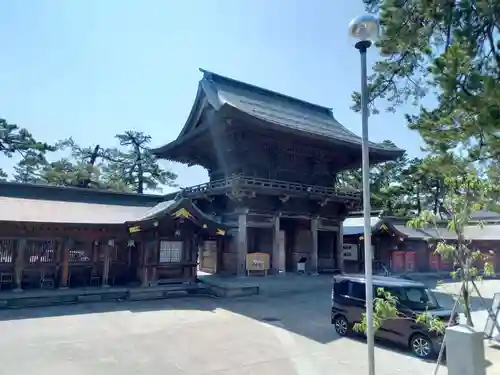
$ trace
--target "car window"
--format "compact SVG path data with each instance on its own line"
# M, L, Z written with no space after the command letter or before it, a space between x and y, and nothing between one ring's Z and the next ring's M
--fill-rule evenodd
M365 300L366 298L365 284L360 283L356 282L351 282L351 292L350 296L358 299Z
M398 297L399 301L402 305L406 306L411 309L434 309L439 307L438 303L435 297L429 289L421 287L405 287L399 289L400 293Z
M348 281L344 280L345 281L336 282L334 285L334 291L335 295L348 295Z

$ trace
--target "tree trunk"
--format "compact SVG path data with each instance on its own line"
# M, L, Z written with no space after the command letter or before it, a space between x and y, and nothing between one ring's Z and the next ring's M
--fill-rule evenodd
M143 194L144 190L144 172L142 162L142 155L139 146L137 146L136 149L137 157L136 161L137 165L137 191L135 191L139 194Z
M466 324L473 327L473 323L471 314L470 305L469 283L471 262L470 259L470 255L465 247L464 228L461 226L456 228L457 238L457 252L456 257L459 261L460 265L460 278L462 282L462 288L461 293L463 298L464 306L464 314L466 318Z
M474 326L472 319L470 305L470 297L468 285L469 284L466 280L463 285L463 290L462 290L464 305L464 314L466 318L466 324L472 327Z
M100 145L96 145L91 155L88 163L87 164L92 170L97 160L100 148ZM92 176L93 175L89 174L89 177L78 182L79 187L87 188L89 187L91 182L92 182Z
M418 185L417 184L416 195L417 211L417 215L420 215L422 210L422 207L420 193L420 189Z
M440 185L438 180L436 180L435 188L436 188L434 196L434 204L433 211L435 215L438 215L439 203Z

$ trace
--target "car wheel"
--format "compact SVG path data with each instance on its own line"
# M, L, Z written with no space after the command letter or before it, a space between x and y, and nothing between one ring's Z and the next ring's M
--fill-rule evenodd
M340 315L339 315L335 317L334 322L336 332L341 336L347 336L347 335L349 331L349 325L347 320L344 316Z
M425 359L432 357L434 353L432 343L430 339L424 335L418 334L411 337L410 344L410 349L417 357Z

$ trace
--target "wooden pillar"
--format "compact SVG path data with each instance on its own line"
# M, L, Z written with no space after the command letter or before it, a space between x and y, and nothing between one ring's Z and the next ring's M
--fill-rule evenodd
M272 264L272 268L275 273L285 273L285 249L282 243L283 239L281 235L280 222L280 216L278 215L274 218L273 233L273 243Z
M108 279L109 279L110 258L110 253L111 247L114 247L114 242L115 241L111 240L104 246L104 260L103 264L102 283L102 287L109 287Z
M337 233L337 250L336 254L337 260L337 266L343 274L345 271L345 269L343 257L343 221L340 221L339 225L339 229Z
M244 212L239 213L238 220L237 250L237 276L244 276L246 273L246 257L248 249L247 234L247 217L248 209Z
M98 263L99 259L100 244L101 243L97 241L93 241L92 244L92 258L93 268Z
M16 256L15 265L15 280L16 286L14 291L22 291L22 283L23 271L25 264L25 252L27 243L27 239L19 239L17 242Z
M140 263L141 271L141 286L145 288L148 284L148 271L146 263L147 257L147 243L143 242L141 242L141 259Z
M312 240L311 249L311 254L310 271L313 275L318 273L318 219L316 218L311 218L310 228L311 234L311 242Z
M73 244L74 243L72 239L67 239L64 243L62 247L61 266L60 284L59 287L63 289L67 288L68 286L69 272L69 251Z

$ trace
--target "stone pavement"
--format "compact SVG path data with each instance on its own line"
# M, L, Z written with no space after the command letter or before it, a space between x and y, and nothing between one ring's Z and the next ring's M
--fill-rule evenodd
M486 324L488 318L488 314L485 305L491 308L493 297L495 293L500 293L500 280L495 279L493 280L484 280L477 283L479 289L482 297L482 300L475 291L472 292L470 297L471 303L471 313L475 327L479 330L483 330ZM435 288L441 303L451 309L454 303L454 298L457 298L460 293L461 283L457 282L445 282L447 283L442 283Z
M68 374L119 375L137 374L200 375L258 374L323 375L363 375L367 373L366 346L361 340L337 337L330 323L330 277L322 283L317 278L315 288L304 288L303 293L286 293L282 296L266 295L236 299L213 299L200 297L157 301L109 303L52 307L0 312L0 360L3 372L10 375L23 375L33 373L40 375ZM401 349L379 345L376 349L377 374L429 375L435 365L414 358ZM500 350L488 349L488 375L500 374ZM446 369L442 367L440 374L446 374Z

